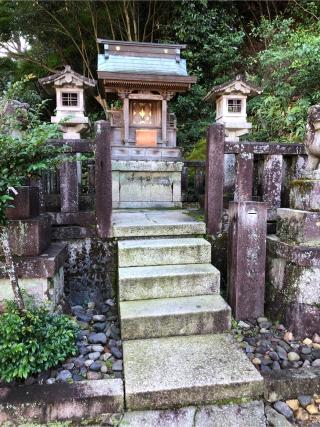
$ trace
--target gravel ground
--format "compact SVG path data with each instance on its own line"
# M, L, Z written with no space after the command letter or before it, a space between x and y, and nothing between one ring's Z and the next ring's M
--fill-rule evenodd
M320 367L320 336L315 334L302 340L298 340L282 325L274 324L264 317L262 317L253 322L245 321L235 322L232 331L238 341L246 354L259 371L265 372L304 367Z
M56 382L66 382L70 383L78 381L117 378L122 378L123 363L122 360L122 345L118 320L118 313L116 304L114 300L110 299L103 304L96 308L95 304L91 302L84 306L75 306L71 308L72 314L77 321L81 330L77 339L78 354L70 358L57 367L30 377L24 381L24 385L39 384L52 384Z
M261 317L253 321L245 321L233 322L232 333L248 357L257 369L262 373L269 373L273 371L314 367L320 367L320 336L316 333L311 337L306 337L303 339L296 339L291 332L286 329L284 325L273 323L265 317ZM278 401L270 405L266 403L266 415L270 426L276 426L283 427L292 425L320 427L320 396L316 395L301 395L296 398L285 401Z

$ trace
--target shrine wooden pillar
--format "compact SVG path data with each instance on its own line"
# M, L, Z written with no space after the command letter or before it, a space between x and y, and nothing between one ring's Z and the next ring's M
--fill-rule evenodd
M162 100L162 120L161 118L162 126L162 141L163 143L167 142L167 100L165 96L164 96Z
M124 131L124 141L126 144L129 140L129 95L128 93L124 93L120 95L123 100L123 113Z

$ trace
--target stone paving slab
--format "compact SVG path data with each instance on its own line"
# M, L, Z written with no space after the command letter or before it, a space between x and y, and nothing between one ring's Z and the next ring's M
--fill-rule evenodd
M165 238L161 239L143 239L118 241L118 267L145 266L151 265L194 264L211 263L211 246L209 242L202 238Z
M193 427L193 423L196 410L196 408L192 407L188 407L175 410L146 411L126 412L120 424L120 427Z
M267 426L263 401L253 401L247 403L207 406L203 406L198 409L192 406L173 410L134 411L125 413L119 427L265 427Z
M126 389L126 404L128 410L157 409L192 405L207 404L228 399L257 398L263 394L263 378L228 334L216 334L214 335L184 336L142 340L124 341L123 345L124 357L124 370Z
M205 406L199 409L196 414L195 419L194 427L266 427L266 420L264 410L264 405L262 401L255 401L249 403L239 404L223 405Z
M118 282L119 288L119 297L120 301L131 300L139 300L161 298L169 298L198 295L205 295L219 293L220 289L220 272L211 264L187 264L185 265L175 265L153 266L119 268L119 278Z
M208 334L209 333L221 333L231 328L231 309L220 295L202 295L200 296L195 296L134 301L125 301L120 303L121 335L123 340L132 339L162 337L181 335Z
M113 237L135 237L189 235L206 234L206 227L204 222L195 219L188 215L187 211L179 210L122 210L114 210L112 216Z

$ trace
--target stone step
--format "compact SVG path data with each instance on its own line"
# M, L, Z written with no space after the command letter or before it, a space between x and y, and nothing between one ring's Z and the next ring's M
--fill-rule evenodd
M126 240L118 242L118 267L144 266L182 264L202 264L211 262L211 246L209 242L202 238L165 238L161 239L148 239Z
M132 340L142 338L168 337L169 336L202 334L223 332L230 328L231 324L231 312L230 308L220 295L204 295L200 296L194 296L174 298L155 299L136 301L126 301L120 302L121 335L123 340Z
M128 410L162 409L227 401L238 399L255 398L262 396L263 392L263 380L261 376L230 336L226 334L211 334L207 335L180 336L142 340L124 341L123 345L124 359L124 371L126 387L126 404Z
M112 223L113 237L121 238L126 237L144 237L192 235L202 235L206 233L206 227L204 222L196 220L185 211L179 210L153 211L155 210L140 210L131 212L125 211L114 211L112 217Z
M220 289L220 273L212 264L187 264L185 265L169 265L157 266L135 267L127 267L119 268L119 275L118 279L119 287L119 301L165 298L170 298L187 296L204 295L219 293Z

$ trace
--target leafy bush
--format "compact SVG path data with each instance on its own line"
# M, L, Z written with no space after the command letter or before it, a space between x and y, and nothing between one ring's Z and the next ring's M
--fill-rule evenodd
M264 44L265 49L251 59L251 79L256 83L262 83L264 90L263 94L250 100L248 107L250 118L253 123L253 128L249 138L256 140L270 140L292 142L303 141L308 108L312 105L320 102L319 80L320 74L320 38L319 34L320 26L319 22L302 25L298 25L291 19L284 19L279 17L271 21L262 18L260 26L254 29L253 34Z
M65 157L63 153L63 148L47 144L47 139L56 138L60 135L57 124L45 123L41 121L41 115L46 103L45 101L26 111L16 110L15 114L6 114L6 108L10 102L16 100L23 91L32 76L28 76L8 87L0 96L0 150L1 154L0 161L0 226L6 225L6 210L9 206L13 198L9 191L11 187L22 186L26 179L40 175L42 171L55 168ZM14 130L21 130L20 137L14 136Z
M18 308L16 302L7 302L5 313L0 316L0 378L8 382L17 379L24 379L33 374L55 367L58 363L63 361L70 356L76 354L76 336L78 332L77 326L75 322L65 315L50 313L44 306L34 306L21 311Z
M196 84L192 85L191 90L186 94L180 95L169 105L177 115L178 130L177 137L178 145L184 149L184 154L188 154L200 138L205 137L208 125L214 122L215 113L214 106L203 101L203 98L212 86L225 82L236 75L243 61L240 54L244 39L244 31L237 29L236 8L227 2L212 2L205 0L196 1L187 0L173 3L174 11L173 10L174 21L163 27L163 39L171 42L186 43L188 47L182 54L187 61L188 70L191 75L195 75L198 79Z

